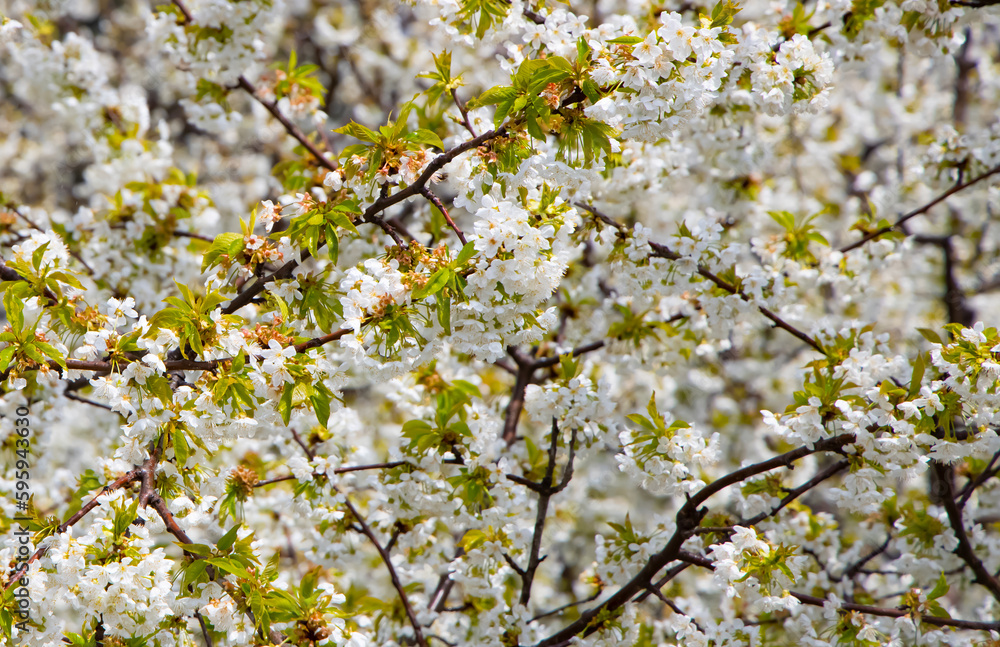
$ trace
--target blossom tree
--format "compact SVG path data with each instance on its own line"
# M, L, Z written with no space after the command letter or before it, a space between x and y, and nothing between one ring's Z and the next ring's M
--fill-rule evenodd
M1000 645L1000 333L1000 181L1000 14L996 0L666 0L412 0L176 0L162 4L125 0L7 0L0 8L0 286L6 323L0 335L0 643L38 646L401 645L561 647L571 645Z

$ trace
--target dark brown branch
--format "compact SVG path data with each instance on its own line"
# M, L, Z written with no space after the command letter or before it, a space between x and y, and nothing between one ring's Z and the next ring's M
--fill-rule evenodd
M26 278L21 275L15 270L9 267L4 263L0 261L0 278L4 281L22 281L30 283ZM43 296L53 305L58 304L58 298L47 288L43 288Z
M416 641L419 647L427 647L427 643L406 592L400 580L392 563L390 556L379 542L370 528L351 502L345 493L344 500L346 506L361 527L361 531L371 542L378 552L389 573L391 581L399 596L410 624L414 632Z
M844 578L851 579L863 570L865 566L873 559L886 551L891 541L891 535L887 535L885 541L880 545L858 560L846 569L840 578L830 578L838 581Z
M966 563L976 576L972 581L979 584L987 589L996 600L1000 601L1000 580L989 572L974 551L965 529L961 510L955 500L953 484L953 468L934 461L933 466L942 490L941 503L944 507L958 543L954 553Z
M321 346L331 341L338 340L346 334L353 332L353 329L347 328L343 328L335 331L330 334L311 339L306 342L294 345L297 353L301 353L307 350Z
M1000 468L994 469L994 466L1000 456L1000 450L994 454L986 468L966 485L959 494L959 500L958 502L959 508L964 508L968 500L977 488L993 476L997 474Z
M314 459L314 453L304 442L299 435L295 429L291 428L290 427L290 431L295 441L303 450L305 454L306 454L310 461Z
M775 508L768 512L763 512L750 519L741 521L737 525L746 527L755 525L767 518L775 515L801 495L815 487L822 482L847 468L849 464L849 460L843 459L832 464L820 471L811 479L805 483L789 492Z
M502 437L508 447L513 444L516 437L520 414L523 407L526 390L531 381L535 366L533 358L527 357L518 349L514 347L508 347L508 352L515 361L517 367L517 371L514 384L505 414L504 428Z
M238 85L263 106L280 122L286 131L311 153L320 165L332 171L337 167L306 137L304 133L279 110L275 101L266 100L259 95L257 88L242 75L239 76ZM186 22L194 22L193 16L182 0L173 0L174 5L181 11Z
M287 132L312 154L319 164L330 171L336 170L336 165L332 162L306 137L304 133L279 110L275 101L265 99L260 96L256 87L245 78L242 74L238 80L239 86L247 92L262 105L280 122Z
M199 611L195 611L195 616L198 620L202 632L203 638L206 644L206 647L213 647L213 642L211 638L204 618Z
M181 230L174 230L172 235L179 237L184 237L211 243L211 242L215 242L213 238L202 234Z
M382 463L335 468L334 474L341 474L353 472L380 469L390 469L409 464L406 460ZM254 486L255 488L295 479L295 475L287 475L271 479L257 482ZM313 477L320 477L322 474L313 472Z
M476 137L476 133L471 123L465 104L458 98L456 88L451 88L451 95L456 106L459 110L462 116L464 126L471 136Z
M899 227L912 218L925 213L938 204L955 194L984 180L1000 172L1000 164L981 175L968 181L957 184L924 205L913 210L900 217L894 224L883 227L869 233L859 240L840 249L840 253L846 253L858 248L872 240Z
M825 355L825 351L818 341L785 321L769 309L758 305L758 310L777 327L783 329L808 345L818 352ZM725 291L738 296L748 303L753 303L753 299L742 290L719 277L703 265L699 264L697 268L697 273ZM590 205L578 202L573 204L594 216L599 220L614 227L623 233L629 231L627 227L611 218ZM651 241L649 245L653 251L652 255L672 261L679 261L682 257L664 245Z
M570 354L575 357L597 350L604 347L606 342L602 339L573 349ZM559 356L539 359L534 362L534 369L545 368L557 365L560 361Z
M467 244L466 238L463 232L453 221L447 209L440 200L427 186L421 188L420 193L438 209L442 214L449 226L456 234L463 246Z
M498 129L489 131L454 147L432 160L414 182L403 189L391 195L379 199L365 211L364 218L368 218L370 214L376 214L419 193L445 165L463 153L476 148L495 138L505 135L507 130L502 127Z
M597 599L601 595L601 591L599 588L594 594L584 599L572 602L535 616L529 620L529 623L557 614L563 611L580 605L585 604Z
M248 304L261 292L262 292L267 284L276 280L284 279L290 277L295 269L299 265L299 261L291 260L268 276L258 278L254 283L247 287L234 298L227 306L222 309L222 314L231 314ZM302 262L308 259L311 255L308 250L301 250L300 253Z
M393 229L376 214L418 193L443 166L464 152L478 147L490 140L506 133L504 127L483 134L454 147L431 161L420 176L410 185L394 194L379 198L363 213L362 220L375 223L389 230ZM231 314L252 301L264 288L270 282L289 277L300 262L292 260L268 276L260 278L233 299L223 310L223 314ZM301 250L302 263L310 257L308 250Z
M1000 4L1000 0L950 0L951 5L974 8L981 8L998 4Z
M655 583L651 586L660 589L689 567L693 565L693 561L681 561L683 562L667 570L665 574ZM641 602L648 598L651 594L648 588L645 588L635 600L637 602ZM686 558L686 551L680 551L678 557L682 560Z
M1000 629L1000 622L981 622L955 619L926 615L920 615L920 622L930 625L963 629L988 631ZM905 608L888 608L844 602L840 604L838 609L885 617L897 618L912 615L912 611ZM805 604L821 607L825 606L827 600L817 597L789 590L789 594ZM684 555L680 557L689 559L688 563L710 569L715 569L712 560L681 551Z
M557 489L554 482L557 449L559 438L561 434L557 421L554 417L552 421L550 446L548 453L548 462L542 483L545 487L544 491L540 492L529 557L528 565L522 570L515 568L521 576L522 582L520 597L520 604L527 606L530 600L532 584L537 569L544 557L540 557L541 543L545 525L549 503L552 496L566 485L572 472L572 455L566 469L563 481ZM571 445L575 445L575 434Z
M32 228L40 232L46 232L26 216L11 206L9 210L20 218ZM79 254L71 249L67 246L67 250L72 257L76 260L84 267L88 274L93 275L94 273L93 269L87 264Z
M177 539L181 545L194 543L183 529L181 529L173 515L166 506L166 502L155 492L147 504L157 512L164 523L167 531ZM210 565L205 569L211 579L219 583L222 587L236 602L242 613L246 614L253 624L256 625L256 619L252 610L247 603L239 593L235 585L221 577L214 567ZM276 645L284 644L285 638L273 628L268 637L271 642ZM195 559L200 559L200 557L184 550L185 556Z
M110 411L114 410L108 405L88 399L71 392L64 392L64 396L69 399Z
M923 615L919 617L921 623L934 626L986 631L1000 629L1000 622L983 622L953 619L927 615ZM906 609L878 607L844 602L838 607L843 610L884 617L897 618L911 615L911 611ZM793 591L788 593L803 603L814 606L823 607L827 601L821 598Z
M579 619L538 643L534 647L553 647L583 632L588 633L597 629L591 623L603 611L613 611L624 605L637 593L645 591L646 586L661 569L669 563L678 559L681 554L681 547L699 525L707 510L700 507L713 495L750 477L781 467L790 467L798 460L806 456L825 451L838 451L855 440L854 434L843 434L818 441L812 448L800 447L768 460L741 468L708 484L688 499L676 514L677 529L663 549L652 557L634 577L604 602L582 614Z
M84 505L68 519L57 527L55 534L62 534L81 520L91 511L98 506L97 499L102 495L122 488L142 478L142 467L136 467L102 488L100 492ZM30 564L43 556L47 552L50 543L38 548L33 555L16 569L11 572L5 585L4 590L8 589L26 573Z

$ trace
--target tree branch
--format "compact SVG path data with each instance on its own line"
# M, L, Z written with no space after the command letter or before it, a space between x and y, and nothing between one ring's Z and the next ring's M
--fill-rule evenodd
M806 456L825 451L836 451L855 440L854 434L842 434L815 442L813 447L800 447L765 461L741 468L708 484L688 499L676 514L677 530L661 551L651 557L639 572L613 595L602 603L582 614L579 619L550 636L536 643L535 647L553 647L582 632L588 633L596 629L590 624L602 611L612 611L624 605L637 593L645 590L646 586L663 567L679 558L682 545L693 533L708 510L698 508L715 494L750 477L781 467L790 467L796 461Z
M869 233L859 240L840 249L840 253L847 253L862 246L872 240L899 227L912 218L925 213L938 204L955 194L992 176L1000 171L1000 164L979 176L963 183L959 183L954 186L924 205L909 212L899 218L894 224L883 227Z
M943 491L941 501L959 544L953 552L968 565L975 575L974 582L984 586L996 600L1000 602L1000 581L987 570L982 562L975 554L965 529L961 511L955 501L953 483L953 469L935 461L933 466Z
M406 592L396 572L389 555L379 542L370 528L350 501L348 495L343 493L345 505L360 525L361 531L371 542L378 552L389 573L393 585L399 596L410 624L414 632L416 641L419 647L427 647L427 643Z
M783 329L808 345L818 352L825 355L825 351L817 340L788 323L769 309L765 307L757 305L758 310L777 327ZM707 279L723 290L739 297L749 303L754 303L752 298L741 289L722 279L712 272L704 265L698 263L696 271L699 275ZM573 204L592 214L601 221L614 227L623 233L629 231L627 227L604 214L592 206L581 202L577 202ZM683 258L663 244L650 241L649 245L653 251L652 255L672 261L678 261Z

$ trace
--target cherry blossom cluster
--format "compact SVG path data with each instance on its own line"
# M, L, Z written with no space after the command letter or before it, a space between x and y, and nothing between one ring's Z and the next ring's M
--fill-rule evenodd
M9 0L0 14L0 581L0 643L40 645L367 647L373 645L532 647L639 645L988 645L1000 636L1000 300L1000 64L995 45L1000 19L995 2L901 0L708 2L467 0L372 1L176 0L166 3Z

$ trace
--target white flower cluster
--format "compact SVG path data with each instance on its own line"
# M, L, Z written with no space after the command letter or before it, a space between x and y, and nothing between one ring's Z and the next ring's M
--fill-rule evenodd
M769 612L795 609L800 603L798 599L788 594L788 590L801 578L807 559L804 555L791 555L784 558L780 566L768 564L762 568L753 564L754 558L767 558L775 548L765 540L759 538L755 529L735 526L732 541L713 545L710 550L714 563L714 580L724 588L729 597L739 597L760 612Z
M163 548L153 548L157 541L151 535L162 530L162 522L151 509L142 512L144 523L131 525L127 534L114 534L115 509L130 504L123 489L98 497L100 508L94 511L94 522L88 526L86 534L76 539L64 533L46 553L45 560L54 571L48 578L48 585L64 592L66 598L85 616L100 618L108 635L125 638L156 633L163 620L181 611L171 580L173 561L166 556ZM61 623L55 622L52 626L58 630Z
M436 347L434 343L422 344L420 338L401 333L395 340L386 336L380 326L373 325L363 328L368 317L384 317L389 309L404 306L410 302L411 291L403 281L404 277L395 259L367 259L360 268L355 267L348 270L340 282L340 301L343 307L345 324L355 332L341 338L341 345L352 353L356 367L365 373L380 380L390 379L417 365L422 364L433 356ZM422 323L419 316L403 313L417 335L432 338L436 323Z
M812 41L803 34L795 34L791 39L778 43L772 42L769 31L749 24L744 26L744 38L739 49L739 58L750 70L751 97L754 105L771 115L788 114L791 110L808 108L812 112L824 106L826 93L822 92L832 81L833 63L829 56L816 52Z
M678 493L691 494L706 484L693 472L693 468L706 468L717 462L720 457L719 434L714 432L709 438L697 427L687 426L669 429L671 433L660 436L653 445L652 441L642 442L637 439L641 432L627 430L620 433L621 453L614 455L619 469L642 487L653 494L661 496L672 496Z
M597 52L591 78L602 88L619 82L632 92L605 97L586 109L587 115L622 129L622 138L653 142L669 135L688 120L710 108L722 97L739 102L751 102L772 114L785 114L797 104L808 105L814 110L822 105L819 96L832 79L832 64L828 56L815 52L810 40L800 34L779 46L777 56L773 53L770 33L751 24L745 25L743 34L732 34L737 44L728 44L721 36L724 28L711 26L711 21L706 19L697 27L684 24L680 13L662 13L660 28L650 33L623 58L620 48L606 43L607 34L593 34L589 43ZM736 88L743 70L750 70L750 91Z
M478 252L473 272L467 277L469 302L457 305L453 341L457 348L490 362L502 356L506 345L524 343L536 339L554 323L554 313L548 309L539 316L534 314L557 288L566 270L565 239L573 229L572 218L563 217L558 235L553 224L547 223L534 226L530 213L508 199L499 199L488 194L481 197L481 206L476 212L475 236L473 241Z
M14 259L28 264L33 265L32 257L37 250L45 245L45 249L41 254L40 270L53 269L60 267L64 267L70 258L68 249L58 234L54 231L36 232L31 233L28 238L12 247Z
M579 430L588 441L601 440L608 429L608 420L614 409L611 397L611 385L607 381L601 380L596 383L586 377L575 377L562 383L554 382L544 386L532 385L527 386L525 398L525 410L531 418L543 426L554 417L560 420L563 428Z
M266 54L265 33L268 26L283 9L283 2L256 1L234 3L223 0L193 0L184 3L193 18L189 22L175 6L171 12L151 12L147 18L147 31L151 40L158 45L158 49L168 55L175 69L182 70L192 89L204 80L224 91L227 86L235 86L241 76ZM196 99L182 98L181 102L191 120L211 132L223 132L241 120L241 113L231 111L209 93Z

